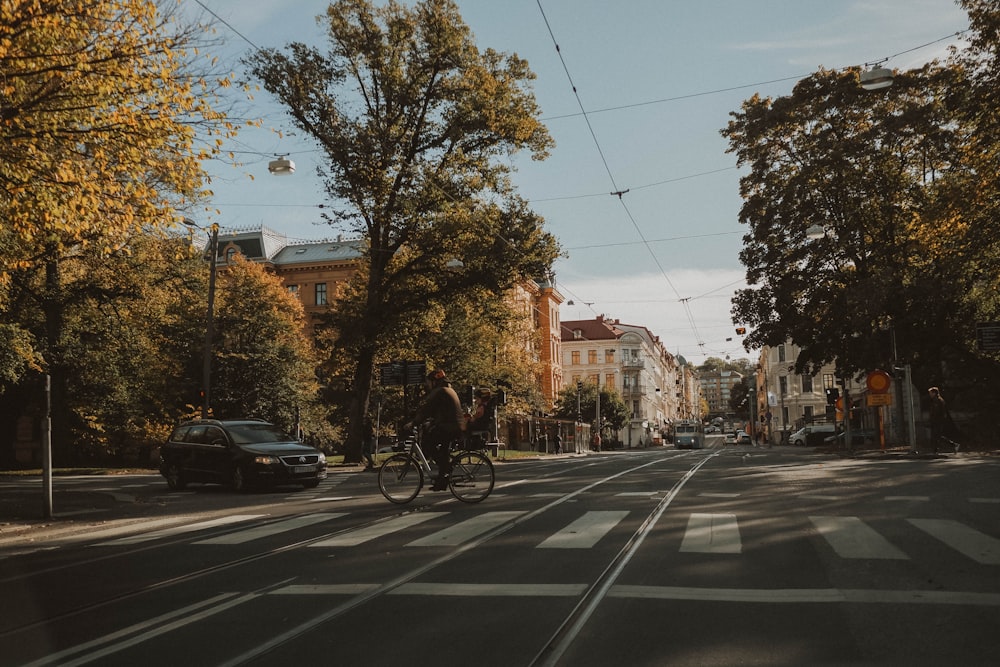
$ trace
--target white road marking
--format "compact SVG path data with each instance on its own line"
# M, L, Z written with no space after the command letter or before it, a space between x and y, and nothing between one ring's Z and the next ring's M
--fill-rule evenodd
M346 513L339 512L337 513L320 513L292 518L238 532L222 535L194 543L200 545L225 545L242 544L254 540L306 526L345 516Z
M185 524L151 532L119 538L111 541L100 543L94 546L113 546L134 544L180 534L247 521L267 516L268 515L235 515L191 524Z
M681 552L736 554L742 552L741 538L736 517L732 514L715 514L691 513L687 527L680 549Z
M856 517L810 516L810 520L840 557L852 559L889 559L908 560L908 556L861 520Z
M908 519L910 523L963 554L981 564L990 565L1000 565L1000 540L975 530L959 522L948 520L924 519Z
M507 512L489 512L466 520L411 542L405 546L411 547L448 546L456 546L487 532L523 514L523 511L509 511Z
M424 512L404 515L390 520L346 532L321 541L310 544L309 547L338 547L355 546L363 543L410 527L447 514L446 512Z
M580 549L592 547L628 515L628 511L592 511L586 513L561 530L551 535L536 547L538 548Z

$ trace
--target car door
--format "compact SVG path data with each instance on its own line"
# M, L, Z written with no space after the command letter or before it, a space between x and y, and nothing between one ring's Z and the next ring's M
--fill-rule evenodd
M231 452L227 435L223 429L217 426L209 425L201 436L199 465L206 475L222 483L228 482L231 470Z

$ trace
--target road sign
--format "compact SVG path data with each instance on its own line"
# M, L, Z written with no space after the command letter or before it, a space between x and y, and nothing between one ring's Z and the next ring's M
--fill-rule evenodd
M1000 352L1000 322L987 322L983 323L977 323L976 328L976 337L979 350L985 352Z
M888 406L892 405L892 393L869 393L867 396L867 402L869 407L880 406Z
M869 392L877 394L883 394L888 392L892 383L892 378L887 372L880 370L874 370L867 374L866 384Z

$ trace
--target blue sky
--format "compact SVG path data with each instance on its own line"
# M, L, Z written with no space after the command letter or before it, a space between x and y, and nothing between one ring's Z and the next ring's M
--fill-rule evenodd
M767 97L789 94L796 81L821 67L837 68L888 60L885 66L907 69L942 55L968 25L966 14L951 0L459 0L458 5L481 50L488 47L525 57L536 74L535 93L556 146L548 160L537 164L526 158L516 162L518 188L563 246L566 256L554 266L559 290L576 304L562 306L563 320L604 316L651 329L670 351L699 364L708 356L756 357L743 349L730 318L730 296L745 283L738 257L744 228L739 223L738 169L719 132L742 101L757 92ZM294 136L281 108L260 91L246 112L264 119L264 128L246 131L230 146L244 163L240 168L211 164L214 211L200 221L228 227L266 226L294 238L316 240L337 235L321 223L319 207L325 199L314 169L321 155L307 138ZM218 25L223 57L233 63L254 47L283 47L293 40L324 47L323 33L314 20L329 4L321 0L199 0L229 25ZM285 153L296 163L296 174L280 178L267 174L267 161ZM628 190L621 199L609 193Z

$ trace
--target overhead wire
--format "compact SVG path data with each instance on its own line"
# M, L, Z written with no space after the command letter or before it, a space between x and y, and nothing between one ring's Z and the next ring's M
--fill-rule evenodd
M597 136L573 79L547 16L540 0L536 0L543 21L553 43L576 100L607 173L613 189L610 195L618 197L619 203L648 252L652 260L667 284L676 295L685 305L685 313L699 346L704 345L692 312L656 256L623 197L630 190L622 190L618 185Z

